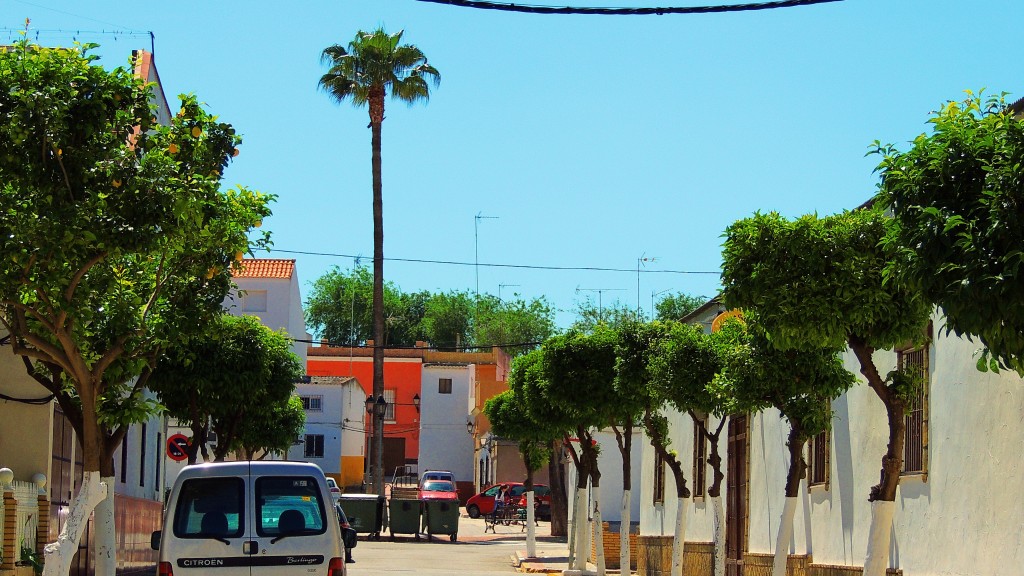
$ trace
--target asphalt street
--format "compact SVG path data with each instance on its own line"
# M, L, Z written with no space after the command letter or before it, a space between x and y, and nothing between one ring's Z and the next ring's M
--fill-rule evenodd
M526 534L521 525L497 526L494 533L485 532L484 519L471 519L463 513L459 520L458 540L452 543L447 535L429 538L423 533L418 541L413 535L396 535L394 541L386 531L379 541L366 540L363 534L352 554L356 562L348 565L349 576L368 576L380 574L414 574L428 576L440 576L461 574L482 576L503 575L516 573L512 558L515 553L526 549ZM556 556L566 554L565 540L550 537L550 523L541 522L537 528L538 552Z

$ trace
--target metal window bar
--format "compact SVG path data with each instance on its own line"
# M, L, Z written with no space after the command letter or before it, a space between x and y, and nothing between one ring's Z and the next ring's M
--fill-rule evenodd
M923 382L922 386L917 395L912 402L905 417L905 428L903 468L903 473L915 473L924 472L924 412L928 382L925 349L922 347L900 353L899 358L902 370L913 369L919 372Z
M693 489L692 497L703 497L705 494L706 483L707 455L707 442L699 427L694 425L694 436ZM707 426L707 420L703 423Z
M822 432L811 439L809 452L810 460L809 464L810 470L810 478L811 484L824 484L827 479L827 432Z
M663 458L660 454L657 453L654 477L653 502L656 503L663 503L665 498L665 462Z

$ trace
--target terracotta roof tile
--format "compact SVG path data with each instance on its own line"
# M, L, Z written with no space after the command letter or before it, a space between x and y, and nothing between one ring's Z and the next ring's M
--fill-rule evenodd
M294 272L295 264L295 259L254 259L246 258L242 260L241 270L235 269L232 274L234 278L273 278L286 279L291 278Z

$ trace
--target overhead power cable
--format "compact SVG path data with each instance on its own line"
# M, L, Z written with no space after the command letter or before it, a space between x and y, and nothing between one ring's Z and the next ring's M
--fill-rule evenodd
M449 5L459 7L538 14L587 15L654 15L677 14L697 14L752 11L786 8L818 4L829 2L838 2L844 0L783 0L749 3L682 7L622 7L618 8L553 6L506 3L483 0L417 0L423 2Z
M638 273L636 268L584 267L512 264L461 262L455 261L385 257L385 261L434 264L465 266L478 266L501 268L565 271L586 271ZM289 250L272 248L269 251L279 253L342 258L366 258L361 256L346 254ZM719 275L721 271L698 271L641 269L640 273L685 274L710 274Z

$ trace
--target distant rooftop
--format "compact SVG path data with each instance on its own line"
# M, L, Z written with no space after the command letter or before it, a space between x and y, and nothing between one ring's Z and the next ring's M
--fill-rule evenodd
M241 269L233 270L233 278L290 279L294 273L295 263L295 259L251 259L247 258L242 260Z

